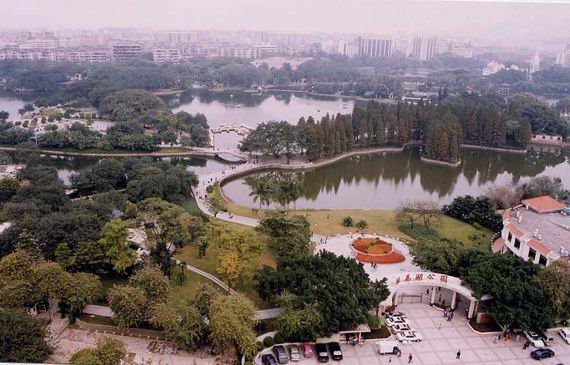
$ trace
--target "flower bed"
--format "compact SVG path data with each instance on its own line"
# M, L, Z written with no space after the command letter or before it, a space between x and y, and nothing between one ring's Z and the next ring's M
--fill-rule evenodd
M395 250L393 245L378 238L360 238L355 240L350 244L355 253L356 259L359 261L367 263L382 264L397 263L405 261L405 257Z

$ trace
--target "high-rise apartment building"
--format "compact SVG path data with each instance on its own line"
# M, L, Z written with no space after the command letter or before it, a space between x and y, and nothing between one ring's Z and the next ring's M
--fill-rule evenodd
M429 61L435 55L437 47L437 38L414 37L412 41L411 50L410 56L419 60L424 61Z
M358 56L363 57L379 58L386 57L391 57L393 50L393 43L392 38L388 36L382 37L359 37L357 40L358 52Z
M568 45L565 49L558 52L556 59L556 64L557 64L563 67L570 67L570 45Z
M130 61L138 59L141 57L142 50L142 46L139 44L131 42L119 42L112 45L112 55L113 61L118 62Z
M153 51L153 61L156 63L179 63L182 58L182 50L178 48L154 48Z

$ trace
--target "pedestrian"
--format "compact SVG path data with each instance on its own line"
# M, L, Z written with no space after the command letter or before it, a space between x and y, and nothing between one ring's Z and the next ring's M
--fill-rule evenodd
M398 358L401 358L402 354L402 352L400 351L398 351L398 356L397 354Z
M460 359L461 358L461 354L460 350L458 350L456 355L456 359Z
M439 330L441 330L442 322L439 322L438 327Z
M408 364L412 363L413 361L413 356L410 352L408 359Z
M390 356L388 363L392 363L392 360Z
M448 317L447 309L444 309L443 316L444 317Z

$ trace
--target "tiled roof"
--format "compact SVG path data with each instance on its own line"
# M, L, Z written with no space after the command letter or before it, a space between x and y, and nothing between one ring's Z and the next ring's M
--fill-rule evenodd
M549 249L536 239L530 239L528 243L530 247L531 247L534 249L538 252L545 256L549 254L552 251Z
M542 197L537 197L529 199L522 200L522 204L526 206L534 211L538 213L545 213L554 212L562 210L565 206L561 203L549 196L540 196Z
M520 238L524 235L524 232L519 229L513 224L508 224L507 227L509 230L515 237Z

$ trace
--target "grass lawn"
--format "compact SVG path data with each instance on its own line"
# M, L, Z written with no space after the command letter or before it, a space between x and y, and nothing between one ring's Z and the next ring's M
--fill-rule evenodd
M217 249L214 247L208 247L205 257L199 257L197 246L187 245L177 252L176 257L181 260L200 269L218 276L216 270L218 263ZM219 223L238 231L249 231L255 234L262 244L263 249L262 254L258 257L257 262L258 267L265 265L275 267L276 263L273 255L269 250L267 237L256 232L253 228L233 223L224 222ZM257 307L261 309L270 308L271 304L264 301L259 297L250 280L246 283L238 284L235 289L243 293L254 302ZM175 289L185 293L188 292L190 295L194 293L199 283L193 288L191 281L178 289ZM208 279L202 278L206 282L210 282ZM189 273L195 276L198 274ZM190 285L190 289L185 287Z
M195 273L190 271L186 271L185 274L186 279L182 285L178 286L172 283L171 282L170 299L174 301L183 301L194 298L196 294L199 287L203 284L214 284L211 281ZM217 286L213 285L214 287L218 288Z
M360 220L364 220L368 223L368 227L364 231L368 233L375 233L382 234L406 240L414 240L398 229L399 223L396 219L396 212L387 210L298 210L294 213L306 216L314 233L329 236L337 234L343 234L357 231L357 227L346 227L342 225L343 218L348 216L352 217L355 223ZM434 227L442 237L450 239L456 239L469 245L470 241L468 237L474 234L484 235L486 240L490 242L492 232L486 229L478 230L470 225L450 217L442 216L440 222L435 224ZM263 217L263 211L256 214L249 208L241 206L226 200L226 205L229 211L234 214L258 219ZM210 196L223 200L223 197L217 184Z

